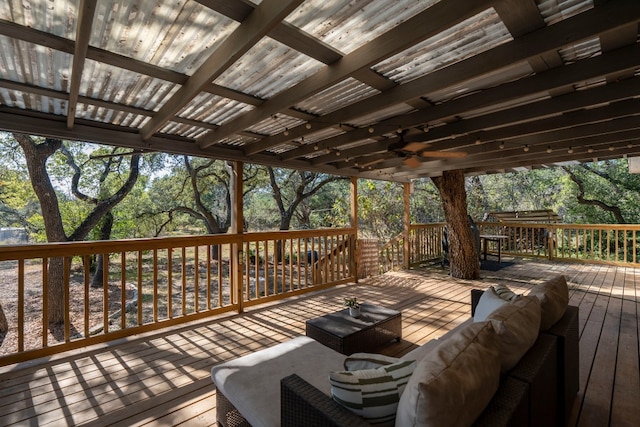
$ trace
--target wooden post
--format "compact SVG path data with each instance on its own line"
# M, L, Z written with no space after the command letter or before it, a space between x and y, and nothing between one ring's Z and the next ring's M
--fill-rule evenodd
M410 205L411 183L403 183L404 193L404 212L403 221L404 225L403 236L403 268L408 269L410 264Z
M350 225L353 230L353 238L349 249L350 253L350 263L351 275L355 278L355 282L358 283L358 273L359 255L357 252L358 226L358 177L351 177L350 186Z
M231 189L232 204L231 229L232 233L237 236L242 236L244 230L243 207L243 162L237 161L232 164ZM232 288L235 293L239 313L243 313L243 265L244 261L243 246L241 239L233 244L230 256L233 274L232 279Z

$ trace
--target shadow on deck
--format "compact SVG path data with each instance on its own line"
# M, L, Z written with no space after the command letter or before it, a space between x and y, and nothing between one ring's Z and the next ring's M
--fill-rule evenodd
M570 304L580 306L580 387L572 425L586 426L621 425L640 425L640 391L638 293L636 282L640 285L640 269L600 265L508 259L510 263L493 271L482 271L482 280L472 281L452 279L439 266L390 273L368 279L358 284L341 286L264 306L255 307L240 315L227 315L181 327L118 341L27 363L0 368L0 425L180 425L215 425L215 389L209 375L212 365L267 347L303 333L306 319L341 309L343 297L356 295L359 300L403 311L403 341L379 349L382 354L398 356L452 329L470 315L469 296L471 288L483 289L494 283L504 282L517 292L523 292L553 274L565 274L570 287Z

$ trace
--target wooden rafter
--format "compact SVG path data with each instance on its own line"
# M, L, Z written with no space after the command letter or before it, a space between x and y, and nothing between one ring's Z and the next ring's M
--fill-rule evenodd
M212 145L217 141L243 129L252 124L288 108L298 102L331 86L357 72L406 49L412 45L442 31L450 26L458 23L491 6L491 0L469 0L462 3L444 0L392 29L383 35L345 56L336 64L323 68L310 77L298 83L292 87L276 95L259 107L241 116L199 140L199 144L204 148ZM247 153L253 153L270 148L261 143L259 148L249 147Z
M304 0L290 0L286 2L275 0L266 0L260 4L234 32L225 39L221 46L212 53L202 65L185 83L163 106L158 112L141 130L141 136L143 140L147 140L182 108L198 94L207 85L214 80L235 62L278 23L300 4Z

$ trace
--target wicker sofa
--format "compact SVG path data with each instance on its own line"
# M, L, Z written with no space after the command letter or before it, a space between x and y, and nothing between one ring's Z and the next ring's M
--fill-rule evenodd
M217 399L218 422L225 427L254 425L311 426L369 426L365 420L339 404L330 397L327 378L329 371L342 369L340 362L345 357L316 343L307 341L305 336L293 340L219 366L212 369L212 378L218 386ZM566 425L578 387L578 308L568 306L558 321L536 336L533 344L511 369L501 374L497 390L473 420L473 425L488 426L527 425ZM280 400L272 393L266 396L259 386L232 389L229 375L242 373L258 381L268 381L273 385L274 378L280 378ZM404 356L411 359L420 359L433 352L474 322L472 318L437 340L433 340ZM484 291L471 291L472 315L475 313ZM272 418L265 416L264 406L257 415L259 405L255 406L260 398L271 404ZM262 377L258 378L250 371L261 367ZM279 405L279 414L274 406Z

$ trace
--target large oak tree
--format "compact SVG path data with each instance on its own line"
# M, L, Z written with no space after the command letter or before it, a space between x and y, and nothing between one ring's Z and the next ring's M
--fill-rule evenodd
M444 171L442 176L432 178L440 194L447 224L450 255L450 272L452 277L467 279L478 279L480 270L478 249L476 248L467 210L467 202L464 173L460 169L450 171Z
M52 242L80 241L85 239L89 234L111 211L133 188L139 176L140 153L135 153L130 156L129 172L127 178L117 190L108 194L99 190L96 195L90 196L82 191L79 184L81 180L82 170L75 162L70 152L66 151L62 140L54 138L36 138L28 135L15 133L13 136L23 150L31 182L35 193L40 203L47 241ZM61 213L58 197L48 171L47 163L57 151L63 153L67 160L67 164L73 169L72 191L75 196L93 207L88 214L74 229L67 234ZM64 319L64 275L62 258L53 258L48 261L48 280L47 310L49 323L62 323ZM103 172L108 173L109 168Z

